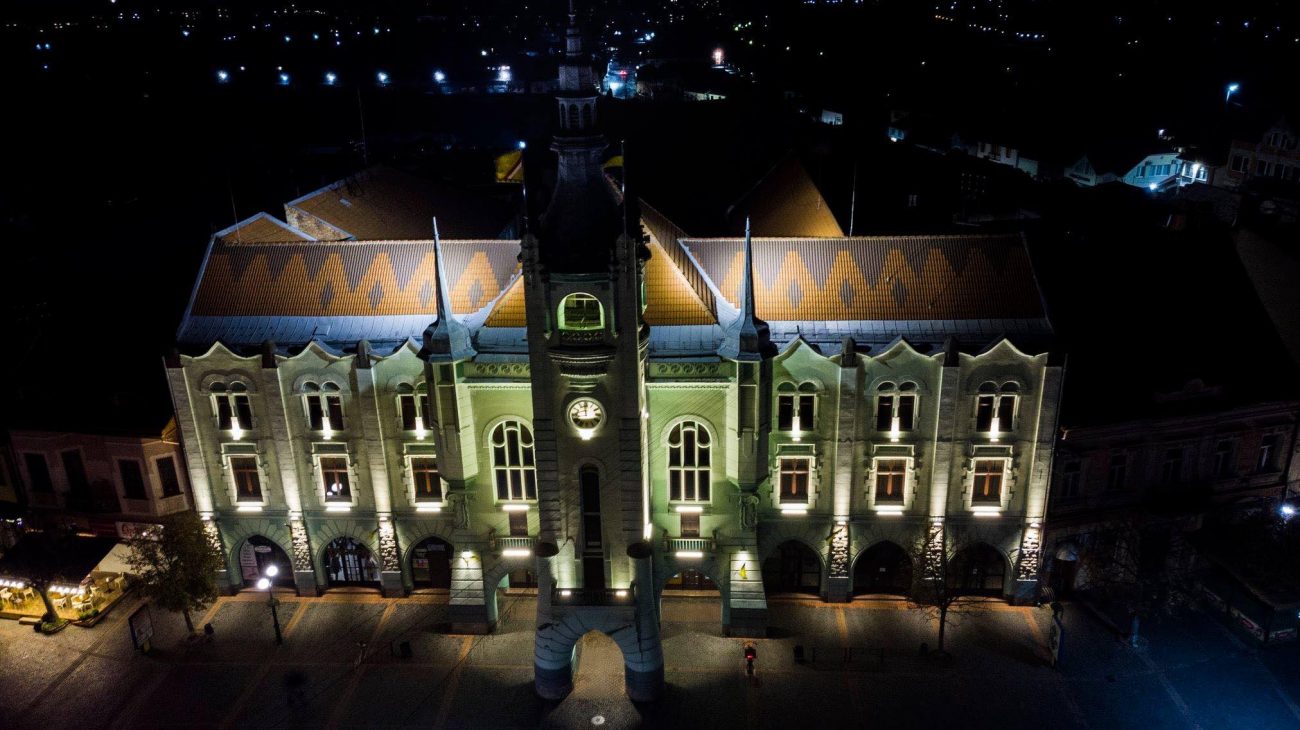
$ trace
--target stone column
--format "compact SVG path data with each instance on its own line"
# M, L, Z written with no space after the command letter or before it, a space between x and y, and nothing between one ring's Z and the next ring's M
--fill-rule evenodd
M1018 605L1036 603L1041 559L1041 551L1042 531L1040 523L1034 522L1025 527L1020 544L1016 562L1016 575L1011 594L1007 599L1012 603Z
M619 644L623 651L625 663L625 687L628 698L636 702L647 702L659 699L664 689L664 661L660 636L652 567L653 551L649 543L640 541L628 547L627 554L634 566L636 611L634 625L621 628L610 634Z
M827 602L846 602L851 600L849 553L849 520L852 514L853 493L858 482L856 465L857 461L858 433L859 371L856 366L857 360L851 339L847 339L840 357L839 380L834 460L833 502L835 524L831 533L830 556L827 584Z
M932 518L941 518L946 515L951 481L954 470L954 461L963 457L956 437L959 422L965 424L965 413L960 407L961 403L959 355L955 343L949 342L941 373L938 394L939 398L932 458L929 465L930 482L928 515Z
M457 548L459 552L452 557L452 569L449 611L452 633L486 634L491 632L496 622L495 603L487 600L484 582L483 545L469 544Z
M381 590L385 596L400 596L404 594L396 536L391 522L394 500L385 441L387 429L377 385L371 364L369 343L363 340L359 343L356 358L357 405L361 415L360 421L362 437L358 444L359 471L364 470L371 486L373 500L379 523L380 571Z
M752 538L738 546L726 548L724 553L728 568L727 584L729 589L722 610L722 621L725 633L730 636L749 637L762 637L766 635L768 613L756 540Z
M298 595L318 595L320 591L318 585L312 557L312 550L306 526L300 514L291 513L289 524L292 550L291 559L293 566L295 584Z

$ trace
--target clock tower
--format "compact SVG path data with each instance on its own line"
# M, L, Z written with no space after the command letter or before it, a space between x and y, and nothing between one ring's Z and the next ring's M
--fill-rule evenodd
M540 186L528 179L528 198L538 206L528 211L528 226L521 244L537 460L539 531L537 570L539 588L536 645L536 689L544 698L561 698L572 689L575 643L589 630L600 630L615 639L624 655L628 696L636 701L658 698L664 681L653 573L653 550L646 537L650 521L645 378L649 331L642 317L644 265L649 256L632 196L620 196L601 169L607 143L597 129L597 84L570 4L565 58L559 70L558 128L550 149L558 157L554 185L542 209Z

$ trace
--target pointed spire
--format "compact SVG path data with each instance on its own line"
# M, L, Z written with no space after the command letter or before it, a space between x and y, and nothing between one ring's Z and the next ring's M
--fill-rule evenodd
M436 218L433 219L437 309L437 320L425 330L422 356L431 361L456 361L470 358L477 354L472 344L470 329L456 319L452 309L444 259Z
M756 316L756 311L753 276L753 258L750 220L747 215L744 248L744 262L737 317L725 328L723 340L718 349L719 356L735 360L760 360L775 353L775 348L770 339L770 333L768 325Z

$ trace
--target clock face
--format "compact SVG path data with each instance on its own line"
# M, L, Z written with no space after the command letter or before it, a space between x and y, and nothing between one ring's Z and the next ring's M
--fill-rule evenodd
M572 403L569 410L569 419L576 428L590 431L598 427L603 420L603 407L596 401L589 398L581 398Z

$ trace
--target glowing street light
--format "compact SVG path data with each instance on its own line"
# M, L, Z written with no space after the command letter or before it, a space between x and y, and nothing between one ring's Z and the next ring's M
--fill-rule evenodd
M522 150L526 149L527 145L525 140L519 140L517 144L518 148L518 149Z
M384 85L388 84L390 79L389 75L383 71L379 71L376 76L377 80L379 84Z
M446 76L444 72L440 70L435 70L433 73L433 78L435 82L441 84L446 81Z
M1225 103L1229 102L1232 95L1238 91L1240 87L1238 83L1232 83L1227 86L1225 98Z
M712 58L714 66L722 66L724 58L723 49L719 48L715 48L712 54Z
M498 81L504 83L510 83L512 80L512 74L510 66L501 66L498 70Z
M282 72L278 76L280 85L288 85L290 81L290 77L288 73Z
M229 78L229 73L224 70L218 70L216 74L219 83L224 83L228 82Z
M1297 507L1291 503L1283 503L1279 510L1282 516L1286 519L1293 517L1297 512Z
M337 77L335 73L331 72L327 72L325 75L325 83L328 85L333 85L337 82Z
M271 611L275 636L275 642L278 646L283 643L282 635L278 617L277 607L279 602L275 597L272 591L272 579L278 574L278 566L274 565L268 565L265 570L265 576L260 578L256 584L258 589L267 591L268 597L267 604Z

